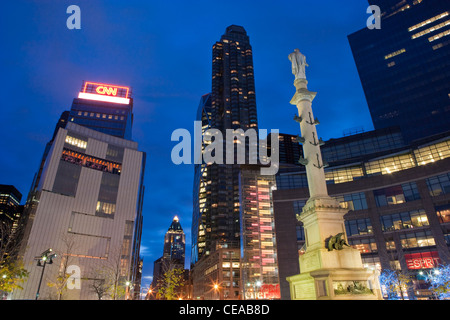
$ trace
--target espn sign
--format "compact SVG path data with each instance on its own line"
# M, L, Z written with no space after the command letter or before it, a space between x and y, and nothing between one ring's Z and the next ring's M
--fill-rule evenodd
M440 259L438 254L435 250L434 252L426 252L409 254L405 254L405 259L408 269L414 270L423 269L427 269L434 268L440 263Z
M130 104L129 93L129 87L125 87L121 86L107 84L90 82L86 81L83 86L82 90L83 91L79 93L78 98L99 101L116 103L123 104Z

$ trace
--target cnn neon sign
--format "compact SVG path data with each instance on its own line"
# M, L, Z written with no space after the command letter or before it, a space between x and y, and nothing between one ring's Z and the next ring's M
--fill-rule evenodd
M82 92L80 92L78 97L84 99L99 101L116 103L123 104L130 104L130 99L128 98L129 92L129 87L125 87L119 86L100 83L88 82L86 81L83 88Z
M96 92L99 94L104 95L111 95L116 96L117 94L117 88L103 86L99 86L96 88Z

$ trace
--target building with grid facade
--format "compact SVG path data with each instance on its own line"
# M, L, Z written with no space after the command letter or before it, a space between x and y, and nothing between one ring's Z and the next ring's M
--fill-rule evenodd
M427 289L420 272L435 267L440 263L450 263L450 136L442 134L422 139L409 144L404 144L397 128L390 128L327 141L322 148L323 158L331 165L325 170L329 194L340 202L341 206L350 211L344 217L349 244L360 251L364 265L369 268L388 269L399 269L414 276L414 285L406 294L411 298L428 299L431 294ZM289 299L289 289L285 277L299 273L298 255L303 253L304 239L303 228L296 218L301 212L309 197L304 168L292 165L280 170L277 176L277 190L273 193L281 292L282 299ZM352 155L344 150L357 149L356 145L361 149Z

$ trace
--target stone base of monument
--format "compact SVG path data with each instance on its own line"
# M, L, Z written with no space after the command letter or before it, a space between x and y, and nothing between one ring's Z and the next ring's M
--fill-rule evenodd
M339 251L328 251L328 249L321 249L306 253L300 256L300 270L305 270L302 273L286 278L290 285L291 300L378 300L382 299L381 291L378 282L378 272L363 268L359 251L351 248L347 248Z
M310 198L304 207L302 213L298 218L304 225L307 251L299 257L300 274L286 278L290 285L291 299L296 300L381 300L382 298L378 277L378 272L364 268L359 250L353 248L347 245L345 238L345 226L343 217L348 211L340 207L336 200L327 196L322 197Z

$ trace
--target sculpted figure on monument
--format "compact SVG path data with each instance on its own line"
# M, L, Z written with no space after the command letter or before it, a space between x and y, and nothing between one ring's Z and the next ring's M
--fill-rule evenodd
M298 50L300 49L295 49L293 53L291 53L288 57L289 59L292 63L292 72L295 76L295 80L300 79L306 79L306 75L305 70L306 66L310 66L306 63L306 57Z

